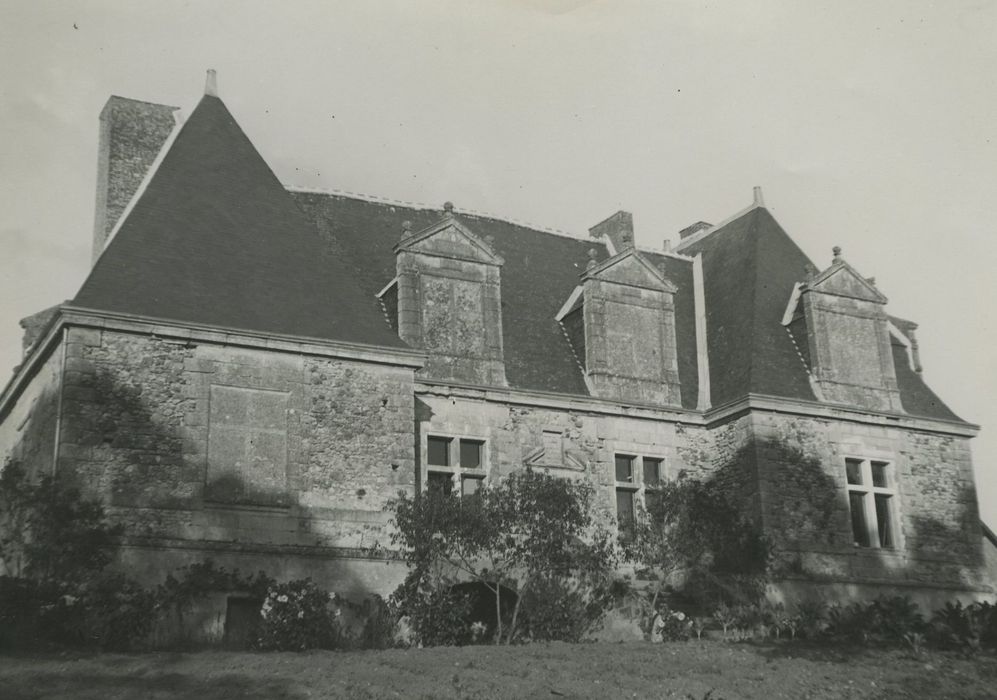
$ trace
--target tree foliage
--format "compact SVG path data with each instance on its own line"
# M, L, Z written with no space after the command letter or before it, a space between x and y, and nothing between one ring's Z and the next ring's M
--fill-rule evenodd
M389 504L397 528L392 541L401 545L411 573L396 595L404 613L412 609L411 601L432 599L462 580L480 581L494 596L497 625L493 638L496 643L516 640L524 600L536 598L536 593L551 588L551 580L572 581L590 589L606 578L613 564L613 546L608 532L596 526L592 516L592 489L588 484L559 478L526 468L463 498L431 491L411 498L403 494ZM510 615L502 609L502 587L511 589L518 595Z
M701 481L681 475L679 479L663 483L645 508L639 508L633 530L621 543L627 560L652 572L659 585L655 597L668 584L696 583L701 594L708 592L723 598L725 592L736 598L746 583L756 582L766 573L770 559L770 546L759 526L744 513L738 502L721 481Z
M8 575L25 576L46 582L65 582L80 581L100 571L110 560L109 548L121 530L120 526L112 526L107 523L103 506L99 501L85 499L77 488L49 475L33 481L20 463L11 461L0 473L0 558Z

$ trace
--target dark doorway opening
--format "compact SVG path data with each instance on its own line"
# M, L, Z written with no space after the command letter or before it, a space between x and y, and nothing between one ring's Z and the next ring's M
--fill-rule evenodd
M227 601L223 643L225 647L233 649L248 649L252 645L260 620L262 601L258 599L239 596L228 596Z

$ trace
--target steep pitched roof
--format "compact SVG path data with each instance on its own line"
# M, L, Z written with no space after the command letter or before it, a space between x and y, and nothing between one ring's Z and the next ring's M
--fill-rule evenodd
M392 347L405 347L387 325L373 296L362 293L347 263L330 251L218 98L207 94L195 109L72 302L81 307L257 331Z
M683 250L688 255L702 254L712 403L719 406L750 393L759 393L792 398L815 400L805 369L797 355L791 339L780 322L795 283L805 277L804 270L809 260L764 208L756 207Z
M588 249L595 248L600 262L609 256L600 241L571 238L488 217L458 213L457 218L479 238L489 238L489 246L505 261L501 271L503 328L506 376L510 387L578 395L589 394L573 350L555 316L577 286L589 260ZM362 200L341 195L310 192L291 193L318 228L335 254L360 273L360 282L365 292L373 296L395 276L394 247L400 239L403 221L409 220L416 231L434 224L444 215L442 210L429 210ZM682 406L694 409L697 397L697 376L693 290L691 262L641 251L678 289L675 296Z
M703 255L705 300L707 317L707 344L709 356L712 404L718 406L753 393L808 400L816 400L808 379L806 361L801 359L793 342L793 332L803 341L798 328L783 326L781 322L796 283L804 280L812 263L764 207L756 206L683 249L685 255ZM950 420L960 420L925 384L919 374L911 370L903 344L894 347L894 361L903 407L911 415Z

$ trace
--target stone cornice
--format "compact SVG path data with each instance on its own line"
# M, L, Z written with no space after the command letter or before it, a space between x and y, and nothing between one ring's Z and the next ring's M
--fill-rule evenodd
M182 323L176 321L82 308L64 304L59 309L50 323L43 338L39 341L0 394L0 420L6 413L11 403L30 380L61 337L62 329L68 327L92 328L147 335L190 344L205 343L351 360L419 369L425 364L426 353L410 349L378 347L340 341L289 335L264 333L242 329Z
M761 411L852 422L966 437L975 437L979 432L980 426L966 422L911 416L906 414L886 412L874 412L842 405L756 394L750 394L742 398L712 409L704 414L708 425L748 411Z
M582 396L518 389L455 384L420 379L415 384L416 393L497 403L503 403L561 410L569 410L632 418L698 425L709 427L748 411L761 411L835 420L967 437L975 437L979 431L979 425L968 423L910 416L905 414L871 412L840 405L824 404L818 402L756 394L752 394L704 412L688 409L668 408L644 404L634 404Z

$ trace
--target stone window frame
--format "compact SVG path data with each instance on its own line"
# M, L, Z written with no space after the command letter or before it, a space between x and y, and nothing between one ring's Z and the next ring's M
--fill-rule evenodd
M449 475L451 480L450 493L459 497L469 495L481 487L489 475L490 458L489 441L485 436L432 431L423 435L421 447L423 471L420 487L421 491L427 491L430 487L431 475ZM429 443L431 439L447 440L448 465L431 464L429 457ZM480 445L479 462L478 467L461 467L461 443L474 443ZM464 494L464 483L477 483L474 491Z
M633 513L636 514L638 503L646 509L648 493L653 494L657 489L645 480L645 460L658 463L658 483L668 481L668 458L660 452L647 450L636 446L620 444L615 446L613 453L613 477L614 497L613 501L618 530L624 531L626 527L620 522L619 501L621 493L628 493L631 499ZM617 462L621 457L630 459L630 478L626 480L617 479Z
M854 547L864 550L896 551L902 549L900 533L900 505L896 461L878 456L848 454L842 457L844 469L849 518ZM852 497L861 501L861 521L857 520ZM880 467L884 478L880 479L881 485L877 485L873 467ZM886 518L881 518L877 505L885 502ZM850 465L855 465L857 472L849 469ZM881 520L887 527L882 529Z

